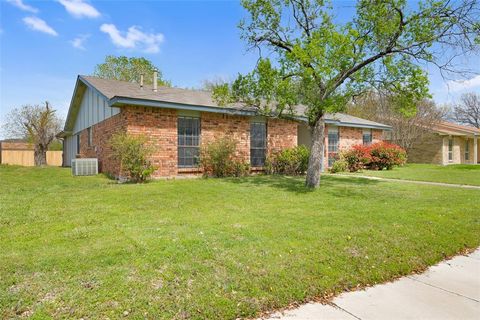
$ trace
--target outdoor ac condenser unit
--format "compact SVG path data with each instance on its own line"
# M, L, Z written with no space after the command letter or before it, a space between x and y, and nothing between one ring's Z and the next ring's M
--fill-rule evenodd
M75 177L76 176L95 175L98 174L98 159L94 158L83 158L81 159L72 159L71 163L72 173Z

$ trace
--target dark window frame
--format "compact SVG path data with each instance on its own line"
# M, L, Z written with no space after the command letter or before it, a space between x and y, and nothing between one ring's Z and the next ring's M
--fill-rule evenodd
M250 165L253 167L263 167L265 164L267 148L267 124L264 122L254 122L256 121L250 123ZM255 131L262 127L264 132ZM261 133L263 138L259 139Z
M177 116L177 164L178 168L198 168L198 159L200 150L201 128L201 121L200 117L190 116Z
M372 144L373 140L373 134L372 129L364 129L362 132L362 139L363 145L368 145ZM367 130L367 134L366 132Z
M80 146L81 142L80 134L78 133L76 136L76 154L80 154L80 150L81 150Z

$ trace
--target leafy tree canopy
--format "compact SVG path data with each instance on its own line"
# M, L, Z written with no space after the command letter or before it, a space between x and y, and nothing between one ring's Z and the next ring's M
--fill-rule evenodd
M103 63L99 64L95 67L94 75L103 78L140 83L140 75L144 74L144 85L151 85L153 82L153 73L156 69L158 72L158 85L163 86L171 86L171 83L163 78L162 74L152 62L142 57L139 58L133 57L107 55Z
M433 63L446 72L453 71L451 58L458 54L478 49L480 26L478 4L474 0L456 1L420 1L417 8L410 8L405 0L359 1L356 7L356 12L351 21L341 24L335 22L333 8L328 2L319 0L243 0L242 4L250 16L239 24L243 38L251 48L267 49L271 55L267 58L261 58L253 71L245 75L241 75L230 85L221 85L216 88L215 95L220 102L242 101L250 105L258 106L264 112L281 115L292 111L291 105L301 103L307 106L307 115L312 126L326 112L342 111L350 98L374 87L396 93L397 103L407 114L415 111L416 102L428 96L428 78L418 61Z

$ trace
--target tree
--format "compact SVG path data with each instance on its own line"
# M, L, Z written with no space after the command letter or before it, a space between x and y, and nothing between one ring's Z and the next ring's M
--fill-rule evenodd
M36 166L41 166L46 165L46 153L50 145L54 140L57 133L61 130L62 120L57 117L56 111L51 108L47 101L44 106L36 105L35 106L27 105L12 110L7 117L7 121L5 125L5 130L7 135L13 138L24 138L34 145L34 162Z
M242 37L250 47L269 54L267 58L260 58L254 70L247 74L238 76L231 85L223 85L215 88L214 96L219 103L239 102L256 108L267 116L283 117L297 113L295 105L303 104L312 132L312 146L306 180L306 186L315 187L319 185L323 158L325 118L325 113L342 111L351 98L373 88L399 93L397 102L403 112L410 113L414 111L415 103L428 96L428 75L417 63L422 62L435 64L443 72L455 71L454 57L476 50L480 41L479 7L476 0L444 1L425 0L420 2L416 8L410 8L405 0L362 0L357 2L356 11L350 22L339 23L331 6L320 0L243 0L242 4L248 13L248 18L240 22Z
M163 79L162 74L152 62L142 57L140 58L121 56L117 57L115 56L109 55L105 57L105 62L97 65L94 71L94 76L110 79L140 83L140 75L144 74L144 85L152 85L153 81L153 73L156 69L158 72L158 86L171 86L170 82Z
M455 120L460 123L468 125L473 126L480 129L480 95L473 93L466 93L461 96L461 102L454 106L453 115Z
M437 107L435 103L431 100L425 99L420 101L415 104L414 112L407 115L401 111L395 102L398 98L387 93L379 94L375 92L371 92L354 99L354 102L348 104L346 111L348 114L389 125L392 127L391 137L390 140L404 149L408 152L413 147L415 143L423 138L435 124L442 120L447 114L446 109Z

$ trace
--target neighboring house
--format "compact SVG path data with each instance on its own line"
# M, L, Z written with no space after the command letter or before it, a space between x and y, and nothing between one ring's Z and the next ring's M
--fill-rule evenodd
M480 129L468 126L460 125L448 122L442 122L433 126L429 132L409 150L408 157L408 162L419 163L428 163L448 165L449 164L475 164L480 163L480 150L478 146L478 140L480 136Z
M310 132L306 124L306 118L300 115L293 120L266 118L257 115L255 109L237 105L222 107L215 103L210 92L166 87L148 88L135 83L104 79L87 76L78 76L64 130L59 136L64 138L64 153L63 166L70 166L71 160L77 157L98 157L101 171L115 175L119 174L118 162L111 157L111 150L108 142L113 133L121 131L133 134L145 134L155 149L151 160L157 168L154 177L168 177L199 172L196 161L201 143L208 143L224 136L229 136L237 142L237 157L250 163L253 170L261 170L268 154L301 144L310 145L311 141ZM390 130L389 126L341 114L326 116L326 156L324 165L331 165L339 150L357 144L379 141L383 139L383 131Z

